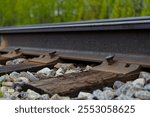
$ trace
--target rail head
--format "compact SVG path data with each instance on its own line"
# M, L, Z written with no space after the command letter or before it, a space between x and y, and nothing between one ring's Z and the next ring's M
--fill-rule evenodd
M76 31L90 31L107 30L137 30L146 29L150 29L150 17L138 17L136 18L126 18L114 19L102 20L90 21L72 22L64 23L46 24L42 24L29 26L19 27L8 27L0 28L0 34L15 33L29 33L46 32L59 32Z

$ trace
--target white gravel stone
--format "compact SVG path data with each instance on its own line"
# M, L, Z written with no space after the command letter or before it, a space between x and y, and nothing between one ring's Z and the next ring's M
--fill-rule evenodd
M58 69L60 68L64 68L66 70L74 69L77 68L73 65L75 64L69 63L57 63L54 67Z
M12 94L16 91L14 89L10 88L9 90L8 88L8 93Z
M115 92L114 91L109 89L107 91L106 88L103 92L100 90L96 90L93 92L93 96L100 100L110 100L114 98L115 96Z
M148 91L138 91L135 93L135 97L139 98L140 99L146 100L150 100L150 92Z
M60 68L56 71L56 77L59 76L64 75L66 71L64 70L66 69Z
M0 82L2 82L6 80L6 78L2 76L0 78Z
M0 77L2 81L11 81L13 79L10 78L8 74L4 75Z
M123 94L119 95L121 96L114 98L117 100L134 100L137 99Z
M11 65L20 64L24 62L25 61L27 60L24 58L16 58L18 59L11 60L6 62L6 65Z
M40 80L34 76L31 72L27 71L28 72L21 72L19 75L19 77L25 77L29 79L31 81L35 81Z
M136 92L140 90L141 89L138 89L132 86L132 87L129 88L126 93L126 96L131 97L133 97Z
M1 86L3 87L0 87L0 91L3 93L8 91L9 87L5 86Z
M70 100L70 97L60 96L57 94L53 95L50 99L51 100Z
M92 92L94 93L92 93L94 97L95 97L100 100L104 100L103 92L99 89L96 90Z
M46 67L47 68L43 68L43 69L38 71L36 74L39 78L45 78L54 77L55 75L55 71L52 69L50 69Z
M106 100L110 100L114 98L115 96L115 92L111 90L105 90L104 92L103 90L104 99Z
M92 67L88 65L87 65L85 69L82 71L88 71L92 69Z
M150 91L150 84L148 84L144 86L144 89Z
M12 62L14 61L8 61L7 60L6 65L13 65L16 64Z
M139 78L144 78L148 84L149 82L150 84L150 73L146 72L140 72Z
M12 82L2 82L2 86L4 86L13 87L14 85L14 83Z
M81 71L74 69L70 69L69 71L68 69L65 73L65 74L76 73L80 73Z
M90 93L84 92L80 92L78 95L79 100L80 99L84 99L91 100L95 97Z
M16 58L18 59L14 59L13 62L13 63L18 64L22 63L27 60L24 58Z
M4 93L4 97L11 100L11 94L7 91L5 92Z
M9 97L13 100L21 100L17 97L19 96L19 92L14 91L16 92L12 93L13 94Z
M15 79L19 77L19 73L17 72L13 72L9 74L10 78L11 78Z
M115 81L113 87L115 90L119 88L123 85L126 84L120 81Z
M104 86L103 91L108 90L114 91L113 90L111 87L105 87Z
M20 82L29 83L29 79L25 77L20 77L16 79L15 82Z
M135 80L132 82L133 87L137 88L141 88L142 89L144 87L145 83L146 83L144 78L139 78Z
M124 96L127 92L132 86L132 82L130 81L129 81L123 85L115 91L117 96L122 95L120 94L124 94Z
M35 100L40 99L41 95L37 93L32 90L28 89L27 92L27 96L29 100Z
M44 94L42 95L41 95L40 99L43 100L49 100L50 98L48 94Z

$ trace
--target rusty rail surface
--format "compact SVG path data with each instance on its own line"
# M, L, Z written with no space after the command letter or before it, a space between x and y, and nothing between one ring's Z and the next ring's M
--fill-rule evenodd
M146 17L142 18L136 18L120 19L85 22L73 23L65 23L41 25L34 26L20 27L9 27L0 29L1 45L1 51L5 51L7 52L16 48L20 48L24 53L40 55L42 53L46 51L49 52L57 51L60 56L64 58L84 59L96 61L102 61L107 56L111 54L115 54L115 58L121 61L128 61L128 63L136 63L142 65L150 65L150 45L149 47L150 41L150 17Z
M135 18L117 19L97 21L91 21L71 23L67 23L49 24L32 26L20 27L10 27L0 28L0 36L1 40L0 51L0 64L5 64L0 67L0 74L10 73L14 71L27 71L38 70L44 67L48 67L53 68L55 64L67 60L93 62L97 64L91 69L91 71L79 73L80 74L71 74L54 78L42 80L23 85L23 90L27 90L29 88L38 92L42 94L46 92L51 96L56 93L63 95L68 95L73 96L78 94L80 90L87 90L89 91L97 88L104 87L102 85L111 86L115 80L120 80L124 81L136 79L140 72L141 68L150 68L150 17L144 17L142 18ZM17 65L6 65L5 66L6 61L21 57L26 57L27 61ZM64 83L67 88L64 89Z
M63 58L81 60L100 62L105 60L105 58L111 54L116 56L113 58L119 61L131 64L136 64L148 67L150 66L150 45L149 47L150 41L150 17L144 17L142 18L135 18L117 19L107 20L95 21L91 21L72 23L67 23L49 24L21 27L9 27L1 28L0 31L1 44L0 48L1 52L8 52L16 49L17 48L21 48L21 51L25 54L31 54L40 55L46 52L51 52L56 51L59 57Z

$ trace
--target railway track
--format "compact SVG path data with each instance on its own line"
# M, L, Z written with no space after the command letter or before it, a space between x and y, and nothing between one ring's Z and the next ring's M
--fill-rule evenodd
M117 81L125 87L127 85L122 83L125 82L130 84L133 90L133 84L138 85L137 81L144 82L143 87L149 84L147 72L140 72L143 71L149 71L150 65L150 45L149 47L150 39L150 17L145 17L141 18L117 19L111 20L95 21L72 23L53 24L21 27L11 27L1 28L0 31L1 44L0 49L1 56L0 57L0 74L1 88L2 92L12 92L16 92L16 99L27 99L22 96L22 92L33 94L34 91L36 96L47 94L53 99L64 99L60 96L68 96L73 99L95 99L94 95L96 91L100 93L98 89L102 89L105 94L113 95L111 99L130 99L139 98L133 92L146 91L141 87L131 92L132 95L125 98L125 96L116 95L116 92L112 89L110 92L110 88L103 89L104 87L108 86L114 88L118 86ZM137 77L140 75L145 80L144 81ZM143 97L139 99L150 99L150 95L148 98ZM131 80L137 83L128 83ZM98 99L110 99L108 98L95 98ZM35 99L33 95L29 99ZM13 96L9 93L9 97Z

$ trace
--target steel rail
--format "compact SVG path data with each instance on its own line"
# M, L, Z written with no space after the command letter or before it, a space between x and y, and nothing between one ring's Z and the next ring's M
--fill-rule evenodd
M0 28L0 34L5 33L24 33L41 32L49 32L70 31L81 31L104 30L123 30L140 29L149 29L150 25L150 17L145 17L141 18L129 18L115 19L91 21L80 22L60 23L51 24L37 25L21 27L10 27Z
M21 48L24 53L31 54L35 53L40 54L44 52L57 51L62 58L71 58L92 60L96 61L100 61L110 54L115 54L117 59L123 61L127 61L128 63L132 63L144 65L150 65L150 17L145 17L141 18L137 18L117 19L97 21L90 21L75 23L63 23L32 26L18 27L8 27L0 29L0 35L1 39L5 41L4 45L8 45L8 47L0 51L7 51L11 50L15 48Z

